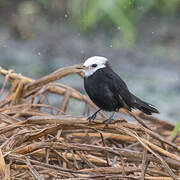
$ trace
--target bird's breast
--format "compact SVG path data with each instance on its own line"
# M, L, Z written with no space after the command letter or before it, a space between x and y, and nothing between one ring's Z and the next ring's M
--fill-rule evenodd
M88 77L84 79L84 86L87 93L90 98L95 104L101 108L102 108L107 111L114 111L117 107L117 100L115 99L113 94L109 88L108 83L108 82L105 76L101 76L101 74L100 73Z

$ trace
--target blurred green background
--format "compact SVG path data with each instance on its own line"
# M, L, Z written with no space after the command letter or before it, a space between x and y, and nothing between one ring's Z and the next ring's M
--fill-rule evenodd
M180 0L106 0L38 0L34 1L24 0L0 0L0 66L9 69L13 69L17 72L36 79L61 67L83 62L86 58L96 55L106 56L110 61L114 69L127 83L131 91L145 100L157 106L161 113L158 117L174 122L176 122L180 115L179 111L180 105ZM76 77L70 77L60 81L84 92L83 83ZM2 86L3 79L1 76L0 81Z

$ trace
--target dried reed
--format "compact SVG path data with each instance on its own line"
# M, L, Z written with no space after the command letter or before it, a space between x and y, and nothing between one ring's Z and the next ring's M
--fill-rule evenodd
M47 179L70 179L74 180L95 179L133 179L162 180L180 179L180 138L177 138L175 142L171 142L169 138L174 125L170 123L151 116L147 116L138 111L128 112L124 110L120 111L129 115L136 119L138 123L129 123L121 117L107 126L105 126L102 122L105 117L104 113L100 113L100 118L89 124L86 116L77 117L68 115L67 112L71 99L75 99L86 104L90 108L97 109L96 105L91 102L89 98L72 88L63 84L52 82L67 76L76 73L82 77L82 74L75 68L80 65L73 66L60 69L38 80L34 80L16 73L11 70L8 71L0 67L0 73L4 78L4 83L0 91L0 96L3 95L0 102L0 175L2 179L10 180L11 179L36 179L40 180ZM63 97L59 103L59 107L49 103L46 99L47 94L55 94ZM11 85L7 88L8 83Z

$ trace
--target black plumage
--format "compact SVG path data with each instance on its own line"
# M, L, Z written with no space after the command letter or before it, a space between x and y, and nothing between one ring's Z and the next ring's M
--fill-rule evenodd
M105 66L105 67L98 69L89 76L85 77L84 80L84 87L87 93L90 98L100 109L95 113L91 116L89 117L89 121L91 121L91 119L95 119L96 115L100 110L111 111L117 111L121 108L124 108L129 110L130 112L132 108L138 109L145 113L146 114L150 115L153 113L158 113L158 110L152 105L143 101L131 93L128 88L126 84L111 68L106 61ZM109 122L111 120L113 116L112 116L105 122Z

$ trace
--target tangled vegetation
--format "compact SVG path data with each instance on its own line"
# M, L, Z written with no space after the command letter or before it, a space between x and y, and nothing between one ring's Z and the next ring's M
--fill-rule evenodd
M4 77L4 83L0 91L1 100L0 105L0 176L5 179L36 179L40 180L45 179L72 179L76 180L93 179L138 179L159 180L164 179L169 180L174 179L178 180L180 176L180 138L177 137L170 140L170 136L174 126L170 123L151 116L144 115L138 111L129 112L122 110L120 111L133 117L139 123L130 123L121 117L107 126L105 126L102 122L105 117L104 113L100 113L100 118L89 124L86 116L89 112L89 108L98 109L87 97L71 87L58 83L52 83L56 80L75 73L82 75L76 68L78 65L69 67L60 69L40 79L35 80L7 70L0 68L0 75ZM83 115L78 117L67 114L67 110L72 99L76 99L81 103L87 104ZM56 94L61 99L58 107L48 102L46 97L51 94ZM4 91L8 88L8 92Z

